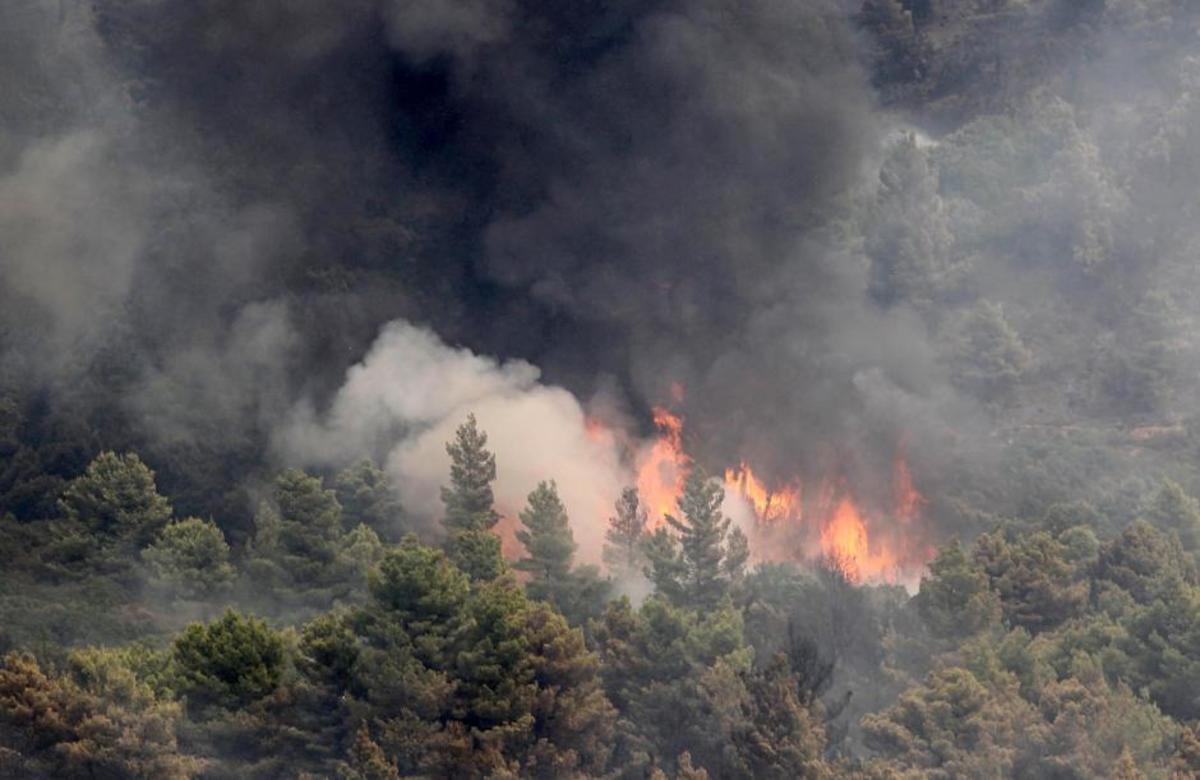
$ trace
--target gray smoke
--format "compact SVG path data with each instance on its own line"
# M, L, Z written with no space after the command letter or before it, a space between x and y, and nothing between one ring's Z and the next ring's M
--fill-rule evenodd
M745 459L771 479L836 474L880 487L902 442L923 485L964 454L988 449L997 407L1021 425L1077 415L1186 414L1187 406L1155 389L1155 370L1175 382L1196 368L1194 345L1182 338L1196 308L1177 299L1193 280L1183 261L1193 245L1194 67L1174 49L1144 52L1139 33L1162 22L1151 10L1014 3L990 15L950 2L933 18L896 4L839 2L622 0L614 3L349 0L345 3L15 0L0 7L0 237L0 388L19 397L54 397L54 408L93 420L108 446L136 446L176 481L239 483L249 470L361 446L384 458L412 433L388 428L392 441L362 440L342 408L355 365L375 366L399 319L503 366L536 365L545 384L590 402L596 395L640 424L681 385L690 449L713 469ZM972 326L1017 336L981 368L972 362ZM324 435L319 454L293 443L299 414ZM1087 323L1085 342L1053 319L1068 309ZM996 89L951 80L960 74L999 74ZM1049 45L1052 39L1103 52L1083 68L1075 48ZM1137 361L1144 343L1161 345L1153 372Z

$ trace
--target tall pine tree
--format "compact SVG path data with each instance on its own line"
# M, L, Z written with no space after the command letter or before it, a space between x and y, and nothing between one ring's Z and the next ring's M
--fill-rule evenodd
M599 614L606 599L609 587L594 565L572 569L572 560L577 547L570 528L567 513L558 495L555 482L541 482L528 498L528 507L519 515L524 527L516 533L528 555L514 564L514 568L531 574L525 590L531 598L549 602L573 624L578 625Z
M640 504L638 493L636 487L626 487L615 505L615 515L609 519L609 527L606 532L606 541L603 551L603 561L616 576L627 576L633 573L640 574L646 563L643 546L646 534L647 514Z
M474 414L469 414L466 422L457 429L454 440L445 446L451 458L451 486L442 488L441 495L445 508L444 525L449 532L485 530L493 527L501 517L495 510L492 486L497 474L495 456L486 449L487 435L478 428Z
M527 507L519 516L524 527L515 534L526 550L527 556L517 561L513 567L532 575L525 588L533 598L555 602L554 594L566 584L570 573L571 561L577 546L573 538L565 508L558 495L555 482L542 482L529 494Z
M749 555L748 542L741 529L731 527L731 520L720 511L725 492L719 483L709 480L698 467L689 474L679 505L683 518L666 515L667 525L676 532L673 536L665 527L658 530L650 539L647 549L650 565L647 573L659 591L679 605L703 609L712 609L728 594L733 583L741 579Z
M478 428L474 415L470 414L465 423L458 428L454 440L445 446L451 458L451 485L442 489L442 500L445 507L444 525L448 533L447 552L454 563L475 581L494 580L504 569L499 540L491 531L500 518L493 505L494 499L492 484L496 477L495 456L486 449L487 435Z

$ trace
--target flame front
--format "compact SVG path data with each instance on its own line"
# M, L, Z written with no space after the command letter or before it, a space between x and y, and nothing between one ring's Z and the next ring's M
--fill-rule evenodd
M742 498L755 511L757 554L763 560L782 560L799 557L825 559L837 566L848 579L857 582L869 581L898 582L914 580L933 553L932 547L924 543L918 521L927 500L915 488L906 462L899 456L894 465L892 479L893 506L883 512L867 513L841 480L822 479L813 499L805 504L799 479L773 490L744 463L725 472L725 489Z
M927 502L917 489L900 447L891 474L891 507L867 509L842 478L822 478L813 494L804 493L799 477L780 484L763 479L744 461L724 472L726 494L740 500L748 513L753 511L753 527L748 529L757 559L774 561L823 559L834 563L848 579L857 582L914 582L933 553L918 522ZM683 446L683 420L664 407L654 407L653 417L658 436L635 452L636 485L652 529L662 525L664 515L678 513L677 504L693 462Z

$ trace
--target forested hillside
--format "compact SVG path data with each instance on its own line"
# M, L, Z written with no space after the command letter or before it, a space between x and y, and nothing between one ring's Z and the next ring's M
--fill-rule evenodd
M1200 211L1200 10L1184 0L623 0L606 3L510 0L260 0L13 0L0 4L0 759L1 778L1006 778L1200 778Z

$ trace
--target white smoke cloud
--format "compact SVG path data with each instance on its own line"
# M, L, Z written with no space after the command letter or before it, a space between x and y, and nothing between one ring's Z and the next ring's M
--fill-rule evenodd
M347 378L326 413L320 416L309 403L298 406L275 445L290 460L307 464L342 465L370 453L380 458L396 482L407 509L432 518L441 516L440 487L447 482L450 462L444 446L468 414L474 413L497 459L496 506L504 515L513 516L524 507L528 493L542 480L554 479L571 519L580 562L599 562L607 520L622 487L634 481L615 436L589 434L585 412L575 397L562 388L540 384L538 368L522 361L500 362L447 346L430 332L399 320L386 326L363 360L348 371Z

